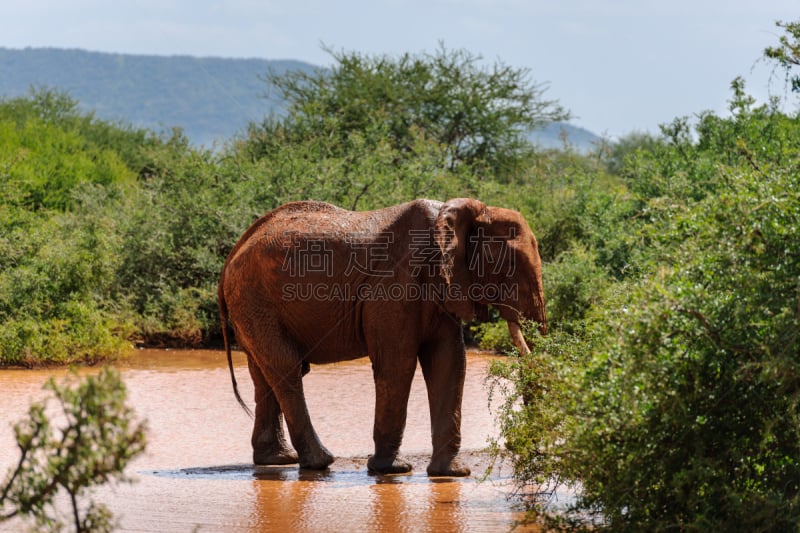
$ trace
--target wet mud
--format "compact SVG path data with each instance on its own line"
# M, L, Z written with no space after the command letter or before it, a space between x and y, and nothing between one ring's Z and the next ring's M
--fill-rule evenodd
M119 365L129 393L129 402L148 423L148 449L126 470L135 483L101 487L94 497L108 506L118 520L118 531L242 531L509 531L524 515L524 507L515 499L507 467L492 464L484 449L497 433L484 379L492 356L474 353L469 354L462 417L463 460L474 472L468 478L429 478L425 473L430 451L430 426L426 393L420 371L415 377L409 404L409 414L401 454L415 466L411 475L375 476L367 472L366 461L371 452L374 391L368 359L313 367L303 381L311 418L323 443L336 455L336 461L325 471L300 470L297 465L255 468L251 462L250 435L251 421L234 400L223 351L141 350ZM45 397L41 387L50 375L64 375L66 370L0 370L0 478L18 457L11 424L24 416L30 401ZM244 355L236 354L235 367L243 398L253 397ZM27 524L16 521L0 523L0 531L17 531Z

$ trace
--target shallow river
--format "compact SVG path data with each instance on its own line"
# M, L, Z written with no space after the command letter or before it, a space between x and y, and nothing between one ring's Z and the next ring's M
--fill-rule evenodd
M251 421L234 400L223 351L141 350L120 366L129 392L129 402L148 423L148 450L126 470L136 482L101 488L95 496L109 507L119 522L120 531L335 531L509 531L524 513L511 496L512 488L507 472L496 467L486 480L480 480L488 467L485 455L478 453L497 432L489 406L485 375L491 356L468 354L462 421L464 459L474 472L468 479L428 478L424 471L431 451L429 418L425 388L419 370L415 378L409 405L409 415L401 453L416 466L412 476L370 476L366 469L366 456L372 452L372 429L374 394L371 370L367 359L316 367L303 379L311 418L322 441L338 458L326 472L300 471L297 466L252 468L250 442ZM64 370L4 370L0 372L0 480L18 457L11 425L23 417L31 400L43 398L42 385L49 375L64 375ZM250 399L253 393L243 355L235 354L236 371L243 398ZM16 531L25 524L0 522L0 531Z

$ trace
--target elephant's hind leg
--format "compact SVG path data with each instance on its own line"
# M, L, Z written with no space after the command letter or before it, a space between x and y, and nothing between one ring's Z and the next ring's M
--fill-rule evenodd
M302 468L317 469L325 469L333 462L334 456L322 444L311 423L304 396L301 375L300 365L296 364L291 371L278 373L277 379L272 381L272 387L278 398L282 410L286 419L292 443L299 456L299 463Z
M251 377L254 383L256 408L254 426L251 440L253 451L253 462L258 465L281 465L298 463L298 455L286 442L283 431L282 416L279 404L272 389L267 383L261 371L248 355L248 365Z
M304 358L296 343L286 338L281 332L273 331L269 333L258 329L253 344L261 348L257 351L253 351L255 363L271 389L286 420L292 444L298 455L300 468L325 469L333 462L334 457L322 444L311 423L304 396L302 378L304 371Z

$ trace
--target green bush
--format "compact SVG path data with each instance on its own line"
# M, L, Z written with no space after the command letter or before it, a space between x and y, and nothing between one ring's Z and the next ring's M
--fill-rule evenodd
M632 276L608 283L604 290L597 290L603 279L597 248L573 248L546 272L555 284L549 305L567 323L557 324L541 352L497 373L516 385L506 390L502 430L520 483L563 483L578 488L578 497L570 509L554 516L543 501L535 502L539 520L551 527L575 526L620 531L702 530L707 531L793 531L800 521L800 419L797 415L800 384L800 241L795 237L800 223L798 168L800 119L782 114L773 106L753 107L736 81L730 118L702 115L695 140L675 129L666 143L639 149L622 170L641 209L626 228L643 245L630 255ZM582 287L581 276L592 278L593 289ZM526 394L530 401L520 409L515 406Z
M135 178L135 170L128 165L116 147L96 141L96 135L86 135L102 127L108 136L113 129L107 125L77 112L77 103L64 94L49 90L34 91L29 98L0 101L0 178L7 187L10 181L16 189L15 201L31 209L48 208L64 210L70 207L72 190L79 184L90 183L107 185L113 183L132 183Z
M54 419L47 403L35 403L30 406L28 418L16 424L14 428L20 458L0 483L0 523L18 516L34 518L38 530L62 531L65 520L55 503L61 494L67 496L71 511L69 521L78 532L112 531L112 514L105 506L89 501L88 506L82 501L93 486L112 481L126 481L124 470L130 461L145 450L145 427L126 404L126 389L117 371L106 367L96 376L89 376L76 383L74 378L65 384L58 384L51 378L44 387L51 392L60 410Z
M101 215L39 212L36 216L13 208L5 211L9 215L0 238L0 249L6 252L0 258L0 358L1 364L31 365L56 362L94 361L118 354L127 346L125 339L130 330L125 321L115 316L114 305L109 299L115 271L115 261L118 251L109 220Z
M570 445L571 457L581 463L582 505L602 508L606 520L615 529L667 529L672 523L688 529L722 530L793 529L800 520L800 419L796 415L798 409L800 334L797 281L800 277L800 247L793 234L800 220L796 174L779 174L769 178L743 173L729 177L729 190L678 215L672 214L662 231L672 252L671 261L631 288L622 306L610 306L600 317L605 336L596 335L595 357L580 388L585 391Z
M520 488L528 489L525 495L533 497L528 501L535 510L543 509L548 500L547 496L561 484L575 481L574 472L566 470L572 464L564 450L564 438L574 417L575 408L574 404L579 392L570 386L576 382L576 375L585 363L586 341L581 336L567 333L560 329L551 330L546 337L540 336L533 324L524 324L524 331L532 350L530 354L494 361L490 369L490 402L501 411L500 426L502 438L492 441L492 448L497 455L509 459L513 467L514 477Z
M494 351L498 353L511 354L515 349L507 328L506 321L495 319L495 321L480 323L470 326L470 331L474 339L478 344L481 349Z
M547 265L546 298L548 321L565 329L580 327L591 308L604 301L604 291L610 282L606 273L598 264L596 255L582 246L577 245L559 255L556 261Z

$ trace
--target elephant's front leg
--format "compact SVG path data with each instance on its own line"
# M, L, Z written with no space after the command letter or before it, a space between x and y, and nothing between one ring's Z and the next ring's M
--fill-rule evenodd
M253 451L253 462L258 465L280 465L298 463L298 454L287 445L283 432L282 415L279 405L274 393L259 368L248 355L248 366L254 386L256 407L254 425L251 440Z
M461 408L466 368L466 356L460 324L456 321L446 320L439 329L439 335L431 342L424 345L420 353L420 361L427 388L430 409L432 430L433 452L427 473L432 476L468 476L471 470L462 464L458 457L461 443Z
M409 473L412 468L411 464L398 457L406 422L408 398L416 367L416 359L413 353L390 353L379 351L370 356L372 361L376 392L375 418L373 435L375 446L375 454L368 460L368 468L371 473L388 474Z

